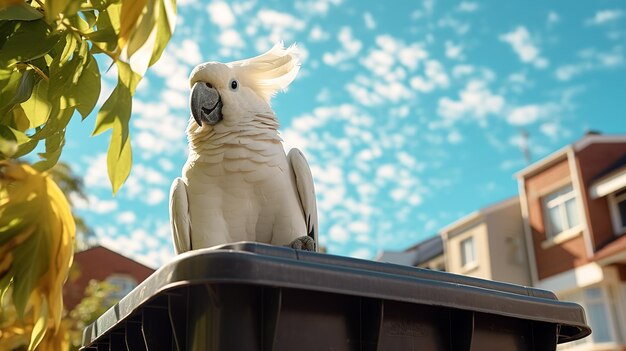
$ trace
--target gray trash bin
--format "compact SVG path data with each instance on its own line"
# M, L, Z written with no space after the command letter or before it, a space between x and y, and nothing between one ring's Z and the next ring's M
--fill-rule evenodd
M82 350L178 351L187 350L337 350L555 350L557 345L582 338L590 334L583 308L576 304L558 301L555 295L548 291L423 269L302 251L254 243L243 242L185 253L161 268L84 330Z

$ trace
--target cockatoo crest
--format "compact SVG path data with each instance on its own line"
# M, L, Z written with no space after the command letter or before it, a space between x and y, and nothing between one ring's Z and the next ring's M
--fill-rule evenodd
M197 81L214 81L216 78L224 81L221 83L228 83L228 76L231 75L239 80L243 85L252 89L255 93L269 104L272 97L280 90L285 90L288 86L296 77L300 68L300 63L297 53L297 48L295 44L285 49L283 42L280 42L275 45L267 52L255 57L223 64L215 62L209 62L198 65L191 73L189 81L191 88ZM217 81L212 85L219 86Z

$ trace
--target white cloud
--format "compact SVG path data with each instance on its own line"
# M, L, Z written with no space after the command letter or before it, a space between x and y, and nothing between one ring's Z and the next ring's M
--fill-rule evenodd
M463 1L458 5L457 10L461 12L474 12L479 8L478 3L474 2Z
M172 107L176 109L184 109L188 107L189 99L187 95L177 90L169 89L163 91L162 95L163 99L167 104L167 105Z
M463 141L463 137L460 132L457 131L459 130L451 130L447 137L447 141L452 144L457 144Z
M614 22L624 16L624 11L617 9L613 9L611 10L601 10L596 12L595 16L585 21L585 24L590 25L602 25L610 22Z
M582 63L580 64L570 64L561 66L556 69L555 74L556 78L561 81L569 81L574 77L590 69L591 69L591 65L587 63Z
M91 158L86 160L88 166L84 179L85 185L89 187L97 187L104 188L109 187L110 182L109 182L107 170L107 153L101 153Z
M299 0L295 2L295 8L300 11L304 15L314 15L325 16L328 12L331 6L336 6L341 4L343 0Z
M547 122L540 125L540 131L545 135L554 140L558 138L560 128L562 127L556 122Z
M518 26L514 31L500 35L499 39L510 44L522 62L532 64L537 68L546 68L550 62L545 58L541 57L539 49L533 41L526 27L522 26Z
M230 7L227 2L221 1L214 1L207 6L207 10L212 22L222 28L230 27L234 25L236 20L234 15Z
M255 47L258 52L262 52L266 51L276 43L280 41L288 43L293 41L297 33L306 29L306 21L289 13L263 8L258 11L256 15L248 22L250 22L246 29L246 33L250 36L256 36L255 43ZM301 41L299 44L301 48L305 47ZM259 29L263 29L264 33L259 33Z
M360 40L353 38L351 27L343 26L339 31L337 38L340 44L341 44L341 48L333 53L328 52L323 54L322 59L324 63L330 66L336 66L349 60L357 56L362 48L362 43Z
M617 46L610 51L602 52L592 49L584 49L577 53L580 61L575 63L562 65L555 70L555 77L559 80L564 81L568 81L581 74L591 71L601 69L610 69L622 66L626 60L624 58L623 49L619 46Z
M87 201L82 200L74 201L75 208L88 211L93 213L100 214L106 214L110 213L114 211L118 208L118 204L116 200L112 199L101 199L93 195L88 195ZM73 200L77 200L74 197Z
M365 12L363 16L366 27L367 28L371 30L375 29L377 25L375 19L374 21L373 15L369 12Z
M410 83L413 88L421 92L427 93L432 91L436 88L447 88L449 85L449 78L444 70L443 66L439 61L433 60L428 60L425 65L425 77L416 76L411 79Z
M311 29L310 33L309 34L309 39L314 42L319 42L329 40L327 39L331 36L327 32L323 30L321 26L317 25L314 25Z
M346 243L349 239L350 237L350 233L340 225L336 224L331 227L329 231L329 237L334 241L342 243Z
M159 166L165 171L170 171L174 169L174 164L169 159L165 158L162 158L158 160L158 162Z
M446 57L450 58L451 59L463 59L463 47L461 44L457 45L450 41L446 41L445 44L445 51Z
M177 49L174 52L177 58L181 61L189 65L194 66L202 62L202 55L198 44L196 41L189 39L184 39L179 45L172 43Z
M226 48L243 48L245 44L242 38L238 32L231 28L225 30L221 32L218 38L219 43ZM224 51L229 53L231 51Z
M514 108L507 117L507 120L510 124L518 126L531 124L537 121L541 116L541 108L537 105L527 105L520 107Z
M142 151L142 155L149 158L156 155L173 154L178 154L183 153L186 148L185 131L188 120L188 114L176 113L172 113L168 104L162 101L144 103L141 99L136 99L133 103L133 115L132 124L136 128L136 132L133 136L133 145ZM179 105L182 104L183 99L179 96Z
M444 125L451 125L462 118L478 120L482 127L486 125L486 118L488 115L497 114L501 112L505 104L505 100L502 96L494 94L489 90L484 81L476 80L471 80L459 94L460 100L453 100L447 97L441 98L438 102L438 113L444 120Z
M449 28L455 31L459 35L464 35L468 33L471 27L472 26L468 23L457 20L459 19L454 18L449 15L445 15L445 16L438 20L437 25L441 28Z
M267 28L270 28L274 27L279 28L292 28L301 30L305 27L305 23L303 20L299 19L288 13L269 9L261 9L258 13L258 18L262 25Z
M550 27L560 22L560 15L557 13L553 11L551 11L548 13L547 22L548 26Z
M456 65L453 67L452 74L454 78L459 78L461 77L470 75L476 71L475 67L471 65L466 64L462 64L460 65Z
M158 188L154 188L149 190L146 197L141 199L143 199L148 205L155 205L163 201L166 197L165 192L162 190Z
M134 165L130 175L127 180L125 185L122 189L123 193L132 199L139 196L141 200L145 201L150 204L154 201L158 200L160 195L155 192L155 193L151 195L146 194L150 191L147 186L151 185L153 186L166 185L170 180L162 173L158 170L141 163L139 163ZM148 199L150 195L153 198Z
M135 216L134 212L129 211L125 211L123 212L122 212L117 215L117 219L118 223L123 224L130 224L134 223L136 219L136 214Z

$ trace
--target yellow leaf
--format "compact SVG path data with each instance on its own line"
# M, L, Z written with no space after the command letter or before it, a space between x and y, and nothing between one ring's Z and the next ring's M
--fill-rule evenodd
M25 114L30 122L29 128L35 128L44 124L49 118L52 107L51 103L47 100L48 88L48 82L45 80L41 80L35 87L31 96L27 101L21 104Z
M131 35L134 30L139 18L146 9L147 0L122 0L122 4L120 20L120 29L118 41L118 46L120 50L123 50L129 40Z
M32 167L12 161L0 161L0 229L0 257L4 258L0 262L0 266L4 271L4 276L0 276L0 292L8 291L6 285L11 284L11 300L17 314L23 321L23 333L26 338L29 350L33 350L49 336L57 338L54 334L58 332L61 325L62 311L62 288L72 262L75 233L75 225L68 202L63 193L47 174L35 171ZM17 329L8 329L2 328L1 333L15 333ZM5 257L11 257L12 261L6 269ZM59 350L59 347L46 347L41 349ZM13 236L8 240L1 240L9 234ZM19 230L18 234L11 234L12 230ZM7 215L15 217L6 219ZM4 335L0 346L4 342Z
M59 14L63 12L67 6L69 0L46 0L45 4L46 8L45 12L46 16L46 19L50 22L51 22L56 19L59 15Z
M29 351L33 351L39 344L42 340L46 333L47 326L48 310L47 303L44 298L40 298L41 303L38 309L40 311L35 312L38 317L33 327L31 334L30 342L28 348Z

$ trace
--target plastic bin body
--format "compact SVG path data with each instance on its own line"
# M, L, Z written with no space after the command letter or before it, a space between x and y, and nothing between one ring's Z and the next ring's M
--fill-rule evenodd
M590 334L582 308L577 304L558 301L554 295L547 291L422 269L301 251L252 243L239 243L187 253L161 268L84 331L82 350L178 351L189 350L458 350L556 350L556 344L580 339Z

